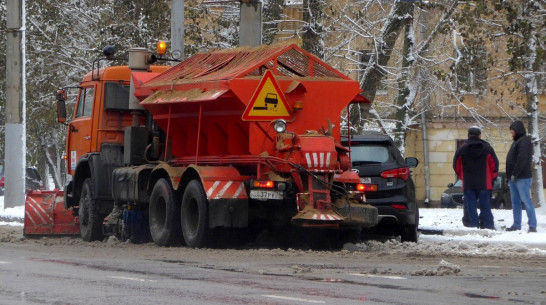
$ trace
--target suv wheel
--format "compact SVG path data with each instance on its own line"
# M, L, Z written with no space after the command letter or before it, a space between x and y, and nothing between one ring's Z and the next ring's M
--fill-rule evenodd
M401 234L401 241L404 242L413 242L417 243L418 241L418 233L419 213L417 208L415 215L416 215L415 224L407 224L402 227Z
M415 225L405 225L402 230L401 239L402 242L416 242L418 241L418 237L417 226Z

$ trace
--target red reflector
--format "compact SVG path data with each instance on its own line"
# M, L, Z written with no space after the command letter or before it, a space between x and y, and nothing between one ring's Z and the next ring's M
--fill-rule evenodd
M273 188L274 186L274 182L269 180L265 181L260 181L256 180L258 181L254 181L253 186L257 188Z
M386 178L397 178L401 179L405 181L409 178L409 169L408 167L405 167L401 168L385 171L381 173L381 177Z
M396 209L407 209L407 206L402 204L393 204L392 207Z

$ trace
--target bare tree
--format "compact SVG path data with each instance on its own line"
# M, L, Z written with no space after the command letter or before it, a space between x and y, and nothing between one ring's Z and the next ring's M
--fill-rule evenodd
M393 2L390 6L383 1L374 2L368 1L356 1L350 5L330 9L337 17L332 19L330 26L326 27L327 31L333 28L339 33L340 28L344 30L343 36L333 46L329 43L329 52L335 55L326 55L332 58L342 58L347 62L353 62L363 89L363 95L373 102L371 106L356 105L351 108L351 125L354 132L361 132L370 122L395 139L399 148L404 151L406 133L416 124L416 120L423 109L416 109L415 102L420 90L421 95L429 95L421 86L424 76L435 78L430 71L450 58L446 55L440 59L438 55L426 56L430 46L434 46L434 40L450 22L450 17L456 8L458 1L451 0L419 5L412 2L402 1ZM384 98L375 99L379 88L398 92L392 101L385 101ZM419 40L414 30L424 24L430 28ZM417 7L419 22L414 22L414 12ZM426 20L420 16L427 15Z
M323 23L323 17L325 6L325 0L303 0L303 20L305 24L302 39L303 49L321 58L324 58L324 46Z
M539 133L539 127L540 115L538 107L539 101L538 96L538 83L539 75L544 73L542 64L546 59L546 32L544 25L546 6L546 1L542 0L538 1L520 1L514 0L510 1L497 1L496 8L504 13L509 24L504 27L506 34L510 36L509 51L512 55L510 62L510 69L519 73L524 78L524 91L526 98L526 104L529 135L531 136L533 144L533 164L532 197L542 205L545 205L541 159L542 155L540 145L544 138Z

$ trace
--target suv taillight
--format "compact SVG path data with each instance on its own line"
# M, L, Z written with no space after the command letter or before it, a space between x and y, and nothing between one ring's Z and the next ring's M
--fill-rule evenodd
M4 177L1 177L0 180L0 186L3 187L4 185Z
M409 178L409 168L407 167L401 167L403 168L398 168L396 169L385 171L381 173L381 177L386 178L397 178L401 179L405 181Z
M357 184L356 186L356 190L358 191L365 192L377 192L378 188L377 184Z

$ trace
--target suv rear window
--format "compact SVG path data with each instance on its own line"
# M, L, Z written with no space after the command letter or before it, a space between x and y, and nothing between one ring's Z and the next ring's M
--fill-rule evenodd
M358 146L354 144L351 147L351 158L353 163L383 163L389 160L389 153L388 148L382 145L372 144L368 144L364 146Z
M41 180L41 178L37 170L32 168L26 168L26 173L27 177L37 180Z

